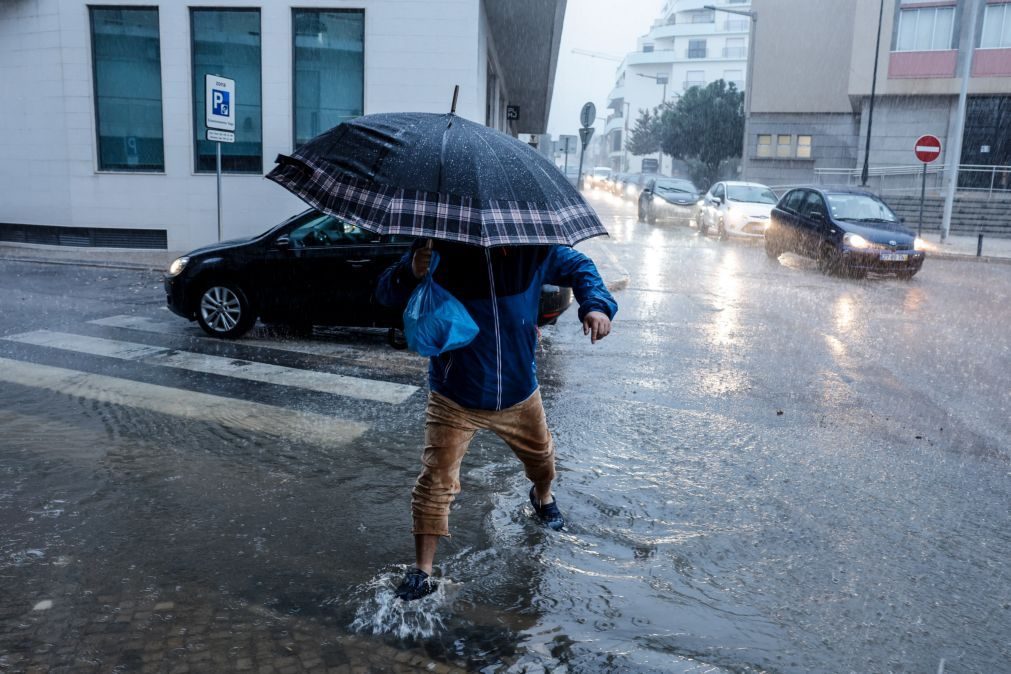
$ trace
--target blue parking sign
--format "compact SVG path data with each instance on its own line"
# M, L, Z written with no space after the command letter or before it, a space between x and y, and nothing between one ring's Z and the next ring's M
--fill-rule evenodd
M212 106L213 114L227 117L230 113L230 92L224 90L212 89Z

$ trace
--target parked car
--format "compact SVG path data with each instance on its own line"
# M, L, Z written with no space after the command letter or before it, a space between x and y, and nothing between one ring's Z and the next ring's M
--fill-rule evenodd
M646 183L638 198L638 221L654 224L660 219L677 221L687 225L693 220L699 199L699 192L693 183L687 180L675 178L651 178Z
M787 192L772 210L770 225L765 233L765 250L770 257L777 258L784 252L792 252L817 259L820 270L826 273L844 273L859 278L870 272L895 274L900 278L909 279L919 271L924 261L923 243L877 195L855 188L829 188L812 186L797 188Z
M616 192L623 198L628 199L637 200L640 193L649 180L657 178L657 174L635 173L625 174Z
M731 235L751 237L763 237L769 222L772 208L777 204L778 198L773 191L763 184L731 181L716 182L703 198L696 220L701 233L705 235L711 231L716 232L720 239L724 239Z
M173 261L163 280L169 310L189 320L195 320L208 335L229 339L238 338L253 326L257 318L303 330L319 325L389 328L391 344L396 340L396 330L402 327L402 311L379 304L373 294L379 275L409 250L413 237L379 236L342 220L311 209L289 219L258 236L210 245L193 251ZM572 301L571 289L544 285L542 292L537 325L553 323Z

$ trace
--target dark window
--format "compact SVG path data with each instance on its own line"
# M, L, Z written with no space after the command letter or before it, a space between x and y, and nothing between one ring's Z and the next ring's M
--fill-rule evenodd
M793 190L784 197L781 203L781 208L798 214L805 199L806 194L805 190L797 189L799 190Z
M824 216L827 212L824 202L820 194L812 191L808 193L801 206L800 215L807 218L811 218L814 213L819 212Z
M364 54L364 12L360 10L315 10L293 9L294 105L294 146L298 147L310 139L348 119L360 116L363 110Z
M962 164L1005 167L1011 164L1011 96L980 96L967 99L966 119L961 159ZM963 170L959 172L959 187L984 189L1011 190L1011 173L1007 169L985 170Z
M713 194L714 198L725 199L725 190L723 184L719 182L714 189Z
M693 39L689 41L689 46L687 52L687 58L706 58L707 51L706 46L706 39Z
M235 143L221 143L222 170L226 172L249 173L262 173L261 55L260 12L255 9L226 10L218 9L191 9L193 77L194 125L196 151L195 170L199 172L214 172L216 163L216 143L206 140L205 113L205 75L212 74L235 80Z
M319 214L292 231L289 236L292 246L298 248L339 246L340 245L369 244L376 241L379 235L329 215Z
M649 53L654 51L654 45L652 44L647 44L643 45L642 50L645 53Z
M153 8L120 8L92 7L90 12L99 170L164 171L164 156L159 26L158 10Z

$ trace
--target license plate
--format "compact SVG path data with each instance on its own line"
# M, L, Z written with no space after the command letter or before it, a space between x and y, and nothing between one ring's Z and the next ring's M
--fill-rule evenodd
M881 253L880 258L881 261L892 262L904 262L908 260L908 254L902 253Z

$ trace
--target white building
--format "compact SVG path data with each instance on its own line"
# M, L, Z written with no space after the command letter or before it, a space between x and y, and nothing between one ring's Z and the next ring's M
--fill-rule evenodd
M628 53L617 69L615 86L608 95L609 114L604 131L608 144L610 165L617 170L640 171L643 158L626 153L625 145L628 132L633 128L641 110L654 108L665 100L673 101L691 86L704 86L719 79L734 83L739 90L744 90L748 51L749 21L747 17L706 9L705 5L741 10L750 9L750 0L666 0L660 16L653 24L649 32L637 40L637 51ZM671 170L671 157L664 157L662 172L667 173Z
M301 202L264 178L277 155L348 118L362 114L392 111L449 112L454 84L461 86L457 113L514 134L545 132L566 0L326 0L116 0L96 5L79 0L3 0L0 4L0 77L4 98L0 110L0 241L187 249L217 240L215 146L204 139L204 74L211 73L236 79L236 143L223 145L223 239L258 233L304 207ZM519 118L507 119L507 106L514 106Z

